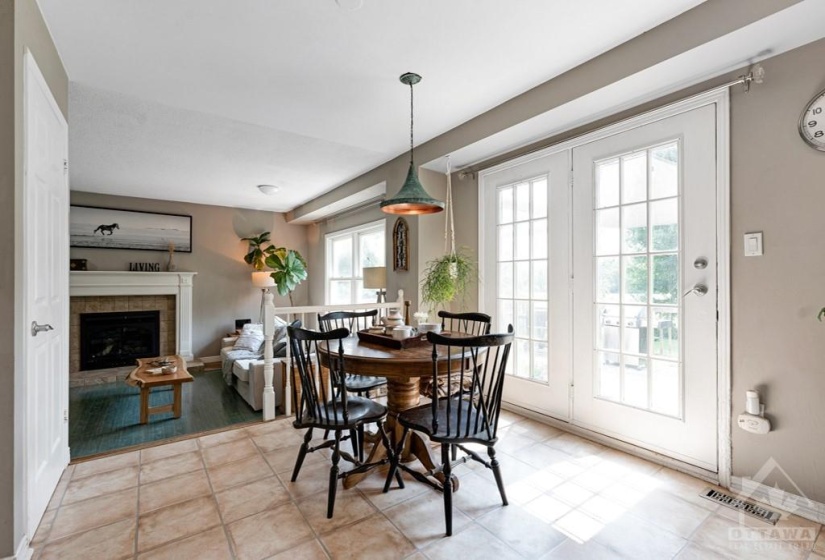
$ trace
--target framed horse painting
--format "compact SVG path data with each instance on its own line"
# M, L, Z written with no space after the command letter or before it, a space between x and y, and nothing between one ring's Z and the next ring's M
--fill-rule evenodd
M70 209L70 247L168 251L172 249L176 252L184 252L188 253L192 251L192 217L187 215L165 214L137 211L72 205Z

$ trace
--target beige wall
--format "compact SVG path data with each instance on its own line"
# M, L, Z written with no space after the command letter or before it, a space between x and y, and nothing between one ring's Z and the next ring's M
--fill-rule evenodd
M0 244L0 256L5 264L0 275L0 309L5 317L15 316L15 322L5 321L0 332L0 369L7 378L6 389L0 397L0 471L0 558L11 555L24 534L25 524L23 509L22 456L14 452L23 449L23 428L19 412L14 406L25 398L20 381L24 376L22 356L15 355L13 335L22 336L23 328L12 328L19 324L23 304L14 297L20 281L20 253L13 254L14 249L20 242L22 230L21 209L23 154L23 57L26 49L32 53L62 112L67 116L68 100L68 78L35 0L0 0L0 93L0 186L0 221L4 243Z
M260 291L251 285L251 267L242 260L248 245L239 238L272 231L272 243L291 248L306 256L308 247L307 226L286 225L284 214L186 203L104 195L72 191L71 204L106 207L111 208L191 215L193 222L193 249L191 253L176 253L174 258L179 270L197 272L194 282L193 299L193 351L196 356L213 356L219 354L221 337L234 328L234 318L258 319L260 304ZM128 262L158 262L165 266L167 253L153 251L71 248L71 258L87 258L89 270L128 270ZM307 303L308 286L305 281L293 294L295 305ZM275 306L289 306L289 298L275 295ZM317 268L309 266L310 279L316 275Z

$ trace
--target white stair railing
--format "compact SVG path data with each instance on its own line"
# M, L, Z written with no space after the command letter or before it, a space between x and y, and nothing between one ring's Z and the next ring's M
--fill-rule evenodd
M289 323L299 318L304 326L314 325L317 315L335 311L355 311L379 309L379 315L383 315L387 310L397 309L403 313L405 303L403 290L398 290L398 300L384 303L365 303L341 305L329 305L286 307L274 307L274 295L270 293L265 294L264 303L264 378L263 401L263 421L275 420L275 395L273 383L275 362L273 353L274 319L277 316ZM288 343L284 371L284 411L287 416L292 415L292 377L289 366L291 357L290 345Z

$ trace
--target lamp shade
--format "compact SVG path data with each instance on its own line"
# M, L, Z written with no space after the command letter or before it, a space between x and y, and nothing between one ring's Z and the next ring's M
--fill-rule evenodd
M419 180L413 163L411 163L408 172L406 180L399 192L394 196L381 202L380 207L385 213L407 215L416 215L436 213L444 210L445 203L433 198L428 194Z
M362 269L363 273L363 286L367 289L386 289L386 267L366 267Z
M263 289L273 287L275 286L275 282L271 275L271 271L257 271L252 273L252 282L255 287Z

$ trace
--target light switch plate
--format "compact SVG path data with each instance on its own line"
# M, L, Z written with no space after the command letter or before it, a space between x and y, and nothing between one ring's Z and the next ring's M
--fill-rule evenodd
M763 241L762 232L752 232L744 234L744 254L746 257L751 256L763 256Z

